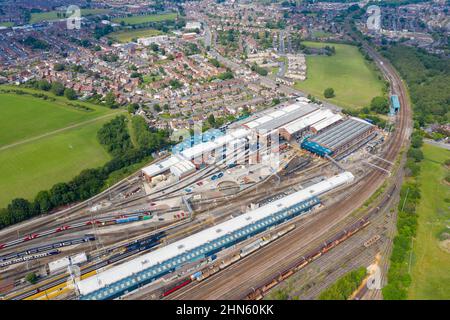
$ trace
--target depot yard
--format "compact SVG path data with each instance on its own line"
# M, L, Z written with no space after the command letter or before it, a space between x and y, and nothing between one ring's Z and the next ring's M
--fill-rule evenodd
M62 14L64 14L65 14L65 11L51 11L47 12L43 12L33 13L31 15L30 23L38 23L44 21L48 21L57 20L65 18ZM81 9L81 16L86 16L98 14L105 14L109 12L111 10L105 9ZM57 17L59 12L62 16Z
M161 31L153 29L137 29L139 30L123 31L115 32L108 35L108 37L112 38L112 39L122 43L133 41L133 39L141 38L146 37L150 37L159 35L163 34Z
M411 276L412 280L409 292L409 299L428 299L446 300L450 299L450 252L441 247L446 244L438 236L443 232L450 233L449 227L450 215L448 207L448 199L450 199L450 187L443 182L448 171L443 164L445 160L450 159L450 151L441 148L425 144L422 149L424 154L424 159L421 165L420 183L421 193L421 200L417 207L418 219L418 224L417 235L413 243L413 247L414 253L412 257L413 265L411 272ZM446 249L450 251L450 247L447 239L447 245Z
M122 18L116 18L112 20L113 22L118 23L122 23L122 22L128 25L134 25L146 23L151 22L157 22L170 20L174 20L178 17L176 13L165 13L163 14L141 15Z
M97 132L102 125L113 117L118 111L85 103L92 111L80 110L68 105L64 98L59 97L54 101L47 101L27 95L21 95L0 93L0 207L6 206L13 198L22 197L29 199L33 199L37 192L50 188L56 183L70 180L83 169L100 166L110 159L109 155L97 140ZM31 92L34 90L25 90Z
M343 44L310 42L306 41L302 43L308 47L315 47L334 46L336 50L336 54L331 56L306 56L307 68L307 80L300 82L296 82L295 88L311 94L316 97L344 107L355 109L370 105L370 102L373 97L382 95L383 81L379 80L375 69L362 56L357 47ZM330 99L325 99L323 95L325 89L330 87L333 88L335 93L335 97Z

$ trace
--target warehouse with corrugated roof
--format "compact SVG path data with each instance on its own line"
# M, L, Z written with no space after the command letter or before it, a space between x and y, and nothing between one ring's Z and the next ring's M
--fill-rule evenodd
M305 139L301 144L302 148L323 157L326 156L335 156L347 150L368 138L373 137L373 133L376 127L368 122L358 118L351 117L336 125L327 129L315 136Z

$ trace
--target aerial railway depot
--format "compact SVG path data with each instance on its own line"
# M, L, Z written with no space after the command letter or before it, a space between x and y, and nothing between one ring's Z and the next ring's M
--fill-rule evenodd
M217 298L217 292L228 285L230 298L258 299L309 264L314 262L360 231L371 226L373 216L354 217L353 223L347 223L350 213L367 200L390 172L410 129L409 109L402 83L391 66L368 49L391 84L389 121L396 124L395 131L389 132L363 119L347 116L335 106L311 100L279 83L273 85L273 91L283 91L283 99L220 127L186 137L169 151L165 150L156 154L153 162L91 200L60 212L38 218L0 233L0 270L2 277L14 279L6 285L0 282L1 298L14 300L57 299L103 300L142 297L149 299L196 296ZM30 286L23 281L29 271L38 275L39 282ZM80 276L71 287L67 285L75 265L80 269ZM235 63L214 51L214 57L227 68ZM247 77L247 73L238 67L231 68L236 75ZM273 258L273 266L264 270L258 267ZM256 80L270 85L269 78L256 76ZM198 294L203 288L210 288L211 293ZM368 247L380 239L363 242ZM207 286L214 281L219 284L216 289ZM317 248L312 251L306 250L306 244ZM195 38L195 33L182 39ZM246 286L240 292L236 286ZM318 245L319 239L327 240ZM337 228L345 224L345 230ZM205 28L203 21L199 26Z
M142 228L160 223L174 223L179 219L188 225L203 201L207 202L213 189L225 191L222 183L236 181L239 192L245 192L244 186L258 186L264 175L268 177L283 171L289 172L285 177L302 171L303 166L296 165L293 170L289 164L294 159L308 168L313 164L326 167L328 157L340 157L359 152L369 140L376 140L385 135L381 129L361 119L346 116L300 96L295 100L263 111L221 129L208 131L202 136L187 139L174 147L171 154L143 169L139 179L112 198L113 202L130 203L120 215L101 204L92 207L93 212L102 212L99 217L34 233L21 240L15 240L1 244L6 249L53 233L82 232L87 227L93 228L90 233L101 232L107 236L107 231L120 232L115 226L126 225ZM327 176L312 181L296 191L277 197L275 201L266 203L255 209L230 218L221 218L224 222L167 244L164 240L132 250L128 248L121 254L107 253L102 268L110 267L92 274L99 264L91 264L91 253L79 265L89 271L76 285L76 294L81 299L93 300L114 299L134 292L140 288L155 285L176 271L187 277L185 267L209 259L224 250L279 224L312 211L321 204L319 196L328 192L338 190L343 186L353 183L355 177L352 173L330 168ZM65 257L49 261L48 265L58 274L71 264L70 259ZM254 243L251 248L242 248L239 257L250 255L256 248ZM45 297L33 291L14 297ZM135 206L147 198L153 202ZM133 254L144 252L140 258L133 258ZM198 278L205 279L210 272L206 272ZM201 272L190 267L190 273ZM4 266L13 262L1 261ZM263 246L270 241L262 240ZM56 294L51 288L45 290ZM17 259L12 263L21 263Z

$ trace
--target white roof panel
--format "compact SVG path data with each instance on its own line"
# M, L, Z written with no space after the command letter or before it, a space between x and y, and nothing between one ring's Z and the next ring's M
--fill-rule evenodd
M273 118L277 118L282 116L287 113L281 110L277 110L275 111L270 113L267 115Z
M212 150L213 150L217 147L215 143L213 141L209 141L207 142L198 144L192 147L193 148L185 149L182 153L181 151L181 155L187 159L190 159L199 157L207 153Z
M174 156L170 156L172 157L167 158L160 162L153 164L142 169L142 170L146 175L150 176L154 176L159 174L170 169L170 167L181 161L180 157Z
M328 117L319 122L316 123L312 126L310 127L317 131L319 131L335 123L343 118L340 114L334 114L330 117Z
M297 102L297 103L292 104L285 107L281 109L283 111L287 113L291 112L297 109L301 108L302 105L301 104Z
M331 114L332 114L331 111L327 110L321 110L319 109L301 118L290 123L289 123L283 127L289 134L292 134L308 127L315 123L324 119Z

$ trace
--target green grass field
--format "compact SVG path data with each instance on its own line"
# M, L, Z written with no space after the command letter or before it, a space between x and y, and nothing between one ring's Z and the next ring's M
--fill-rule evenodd
M53 184L64 181L68 181L84 169L100 166L111 158L97 140L96 134L101 125L116 115L119 111L88 104L94 111L82 111L64 104L65 98L59 98L54 103L26 95L0 94L0 207L7 205L13 198L20 197L32 199L39 191L50 188Z
M313 37L318 38L325 38L331 36L332 34L328 32L321 30L313 30L312 35Z
M31 16L30 23L36 23L44 21L49 21L63 19L64 17L62 16L58 17L57 13L59 12L64 14L66 12L54 11L48 11L50 12L46 12L32 13ZM97 14L105 14L109 12L111 10L105 9L81 9L81 15L83 16L87 16Z
M119 42L124 43L132 41L132 39L136 38L149 37L163 34L161 31L153 29L137 29L139 30L123 31L115 32L108 35L110 38Z
M303 42L306 46L313 47L319 47L327 45L336 47L336 54L332 56L307 56L307 80L295 83L295 88L306 92L323 100L326 100L343 107L354 108L360 108L369 105L372 98L376 96L382 95L383 82L378 77L372 66L366 62L361 54L355 46L340 44L309 42ZM335 97L331 99L325 99L323 95L324 90L331 86L335 92Z
M412 282L409 291L409 299L450 299L450 252L445 251L439 247L439 241L438 236L447 226L447 232L450 233L448 228L450 219L449 203L450 199L450 187L442 182L448 171L442 164L445 160L450 159L450 151L430 145L424 144L423 149L425 159L423 161L421 165L421 174L420 178L421 192L421 201L417 207L418 219L418 226L417 235L413 243L413 266L411 272Z
M13 27L14 25L14 23L10 22L0 22L0 26L5 27Z
M47 101L31 97L27 95L5 94L0 93L0 150L7 145L21 141L72 125L93 119L106 114L111 110L102 107L90 105L95 111L82 111L66 105L63 98L60 98L54 102ZM11 121L11 119L18 119L18 121Z
M164 14L140 15L122 18L118 18L111 20L116 23L120 23L123 21L125 24L130 25L134 25L151 22L157 22L171 20L175 20L178 14L174 13L166 13Z

